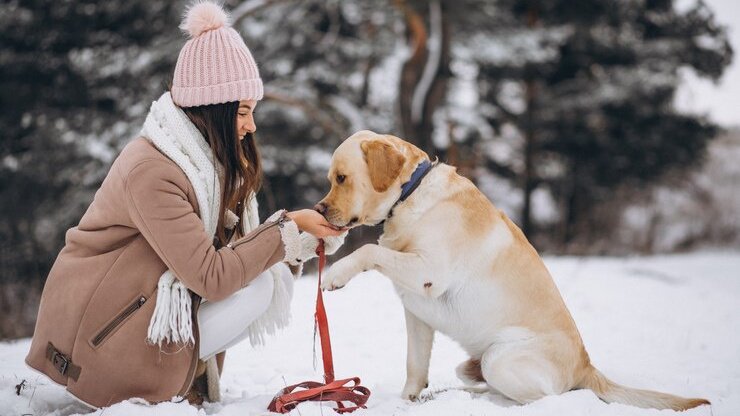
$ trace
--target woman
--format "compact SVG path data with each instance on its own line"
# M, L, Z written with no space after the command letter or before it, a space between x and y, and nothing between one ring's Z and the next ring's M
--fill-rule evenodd
M319 238L325 238L328 254L337 249L345 236L314 210L279 211L259 225L255 195L261 182L260 160L253 135L256 128L252 114L264 91L254 59L238 33L227 25L227 14L216 4L205 2L192 6L181 27L191 35L178 57L171 89L152 104L140 136L125 147L113 165L79 224L66 233L66 244L53 265L44 288L27 364L60 384L81 401L96 408L134 397L158 402L185 395L192 401L218 400L217 380L223 363L223 351L246 338L258 344L264 335L287 323L293 281L285 262L297 268L313 256Z

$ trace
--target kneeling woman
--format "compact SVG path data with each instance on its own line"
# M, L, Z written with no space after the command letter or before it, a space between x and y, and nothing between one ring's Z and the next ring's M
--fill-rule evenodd
M255 196L261 181L260 159L254 138L253 110L264 93L256 64L239 34L227 25L226 13L214 3L199 3L190 10L183 25L192 35L178 57L172 88L152 104L140 137L130 142L118 156L78 226L67 231L65 245L51 269L43 291L33 340L26 362L93 408L136 397L156 402L186 395L191 401L218 400L217 382L223 363L223 351L248 337L254 343L261 342L262 336L287 323L293 281L286 262L298 267L312 256L319 237L327 239L327 252L334 252L344 237L314 210L278 211L260 225Z

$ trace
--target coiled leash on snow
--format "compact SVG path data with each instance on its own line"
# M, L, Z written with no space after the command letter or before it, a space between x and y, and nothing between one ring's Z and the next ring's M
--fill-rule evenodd
M351 412L360 408L366 408L365 404L370 396L369 389L360 385L360 377L355 377L338 380L334 380L334 373L330 339L328 328L328 323L321 290L321 277L325 262L324 242L320 238L316 253L319 258L317 299L315 317L315 324L318 328L320 339L324 372L324 383L308 381L288 386L279 391L267 407L270 412L285 413L292 411L299 403L306 401L334 401L337 406L334 410L340 413ZM351 402L355 406L346 406L343 402ZM304 389L295 392L296 389Z

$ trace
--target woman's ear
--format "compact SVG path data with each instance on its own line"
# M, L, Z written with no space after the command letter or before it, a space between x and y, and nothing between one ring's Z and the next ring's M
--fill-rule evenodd
M367 164L370 179L374 189L378 192L385 192L393 182L399 175L406 160L405 156L392 146L386 142L378 140L365 140L359 144L364 155L364 159Z

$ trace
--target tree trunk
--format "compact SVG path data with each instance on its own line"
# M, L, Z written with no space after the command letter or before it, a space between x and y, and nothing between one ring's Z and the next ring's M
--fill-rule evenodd
M402 66L399 89L399 105L400 125L403 138L415 144L431 155L439 155L440 149L435 148L432 137L434 127L432 121L435 110L445 102L447 81L450 75L449 67L450 55L450 30L442 2L438 0L429 3L430 32L426 31L425 18L402 0L394 0L395 6L403 12L406 22L411 50L411 54Z
M446 160L446 147L437 147L432 140L434 129L434 116L437 109L443 107L446 101L447 86L452 74L449 68L450 62L450 25L444 7L444 2L432 2L429 7L438 7L437 11L432 14L432 25L435 25L438 38L438 52L432 59L436 60L432 64L434 68L433 77L424 99L422 113L419 123L419 130L421 135L423 149L430 155L436 155L442 160ZM449 135L450 140L454 139Z
M394 3L402 12L406 21L407 35L411 44L411 54L403 64L401 69L398 101L399 107L400 124L403 137L407 140L414 143L419 143L411 116L411 105L413 92L417 83L421 76L421 72L427 55L427 33L422 16L414 10L402 0L395 0Z
M531 211L531 196L536 186L535 159L537 151L535 125L536 100L537 90L537 84L531 75L527 75L527 80L525 81L526 107L524 134L524 169L522 182L523 194L523 204L520 218L522 231L529 236L532 230ZM531 29L537 25L538 18L536 9L533 8L529 10L527 17L527 26Z
M577 197L578 187L577 183L578 179L578 169L576 164L572 163L569 170L570 174L570 178L565 182L566 191L563 196L563 205L560 235L560 242L563 248L567 248L572 238L577 209Z
M534 159L536 151L536 138L534 128L534 99L536 92L536 87L534 81L530 80L526 82L527 109L525 117L524 152L523 191L523 202L521 216L521 228L525 235L529 235L532 227L531 220L531 197L535 187L535 174Z

